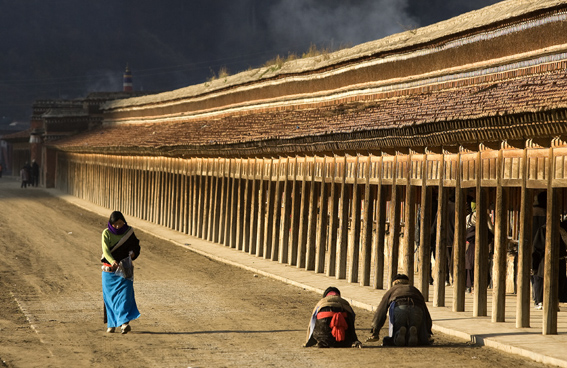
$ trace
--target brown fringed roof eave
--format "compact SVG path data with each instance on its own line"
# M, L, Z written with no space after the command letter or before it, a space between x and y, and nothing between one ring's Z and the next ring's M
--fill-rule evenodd
M290 138L281 138L275 137L252 141L237 141L225 144L188 144L184 143L164 145L156 142L146 142L142 145L134 143L126 144L129 140L113 145L105 145L102 140L94 141L85 134L47 143L49 147L63 152L139 156L198 157L292 156L306 154L310 155L325 152L333 152L338 153L348 151L367 152L401 148L424 147L459 146L465 143L471 145L492 142L526 140L535 137L542 138L567 137L567 106L559 109L511 115L498 115L466 120L440 121L426 125L409 125L404 127L334 132ZM126 134L127 130L106 133L115 134Z
M363 95L357 100L332 101L326 104L310 106L292 105L285 109L246 111L240 114L136 124L105 125L82 134L50 143L53 148L63 150L86 150L104 153L111 151L130 152L143 151L159 155L173 152L177 155L232 152L229 154L253 152L288 152L288 147L294 147L301 151L328 149L329 145L342 147L346 145L336 141L339 137L347 142L359 139L374 148L387 147L402 147L406 145L433 146L539 136L564 133L567 107L567 70L564 66L566 62L560 62L551 69L546 66L543 72L506 75L496 78L483 77L470 83L448 82L443 86L433 84L428 88L422 87L409 91ZM545 129L555 122L564 122L551 129ZM377 142L366 142L373 139Z

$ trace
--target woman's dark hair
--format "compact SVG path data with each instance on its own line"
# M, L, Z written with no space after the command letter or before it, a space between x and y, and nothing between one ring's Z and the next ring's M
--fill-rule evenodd
M126 224L126 221L122 213L118 211L115 211L111 213L109 221L110 224L113 224L120 220L124 221Z
M409 277L407 275L403 274L398 274L394 277L393 281L400 280L408 280L409 282Z
M335 287L331 287L333 286L329 287L324 291L323 296L324 297L326 297L328 293L332 291L336 292L339 297L341 295L339 289Z

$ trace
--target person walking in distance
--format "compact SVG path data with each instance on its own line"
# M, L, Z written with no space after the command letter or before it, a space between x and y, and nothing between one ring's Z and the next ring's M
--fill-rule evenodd
M21 188L26 188L29 182L29 175L30 175L29 171L25 165L20 171ZM27 163L25 164L28 166L29 166Z
M32 160L31 171L31 185L35 187L37 187L39 182L40 171L39 166L35 160Z

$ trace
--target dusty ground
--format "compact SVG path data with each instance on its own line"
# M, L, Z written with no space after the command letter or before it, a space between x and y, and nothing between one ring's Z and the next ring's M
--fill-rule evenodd
M132 332L126 335L105 333L102 312L101 282L99 257L101 253L100 236L107 219L73 206L38 189L21 189L14 179L3 177L0 182L0 359L4 367L307 367L350 367L403 366L490 367L541 366L533 362L487 348L472 346L467 342L436 334L434 347L425 348L384 348L375 343L366 345L363 349L330 349L302 348L309 315L319 295L208 259L137 230L142 246L141 256L136 262L135 290L142 317L132 323ZM358 335L361 340L368 336L372 315L368 311L356 309Z

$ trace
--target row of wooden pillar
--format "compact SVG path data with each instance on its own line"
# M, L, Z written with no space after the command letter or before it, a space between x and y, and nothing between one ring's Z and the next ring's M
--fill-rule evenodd
M445 291L446 267L447 247L453 247L453 311L465 311L465 233L466 193L474 190L477 206L477 224L486 224L489 211L488 188L482 185L482 157L479 151L475 187L462 185L463 174L460 153L452 156L439 155L441 168L449 167L457 173L441 169L435 185L428 185L428 161L424 159L413 166L411 154L399 162L397 154L391 160L394 175L387 174L388 167L382 160L375 166L370 156L296 157L273 159L188 159L149 157L120 157L100 155L60 154L58 159L57 188L102 206L257 256L378 289L388 288L398 271L407 274L429 301L429 276L434 278L433 307L445 307ZM504 322L506 287L506 257L509 238L509 187L502 186L503 154L501 150L497 158L495 187L491 187L494 219L494 250L492 322ZM529 327L531 240L531 208L533 189L527 187L527 175L523 175L520 191L517 288L516 327ZM548 165L548 224L543 334L557 334L557 276L558 235L559 207L557 200L558 191L552 184L554 165ZM476 240L473 316L486 316L489 265L487 226L476 226ZM448 201L450 195L455 197L454 243L446 244ZM431 246L435 246L435 273L430 276ZM435 244L430 244L432 217L436 215ZM415 241L419 240L419 264L416 270ZM446 186L445 174L455 178L454 186ZM421 172L420 185L416 185L415 172ZM521 170L528 171L526 155ZM431 212L435 200L438 213ZM414 229L419 223L420 233L415 235Z

